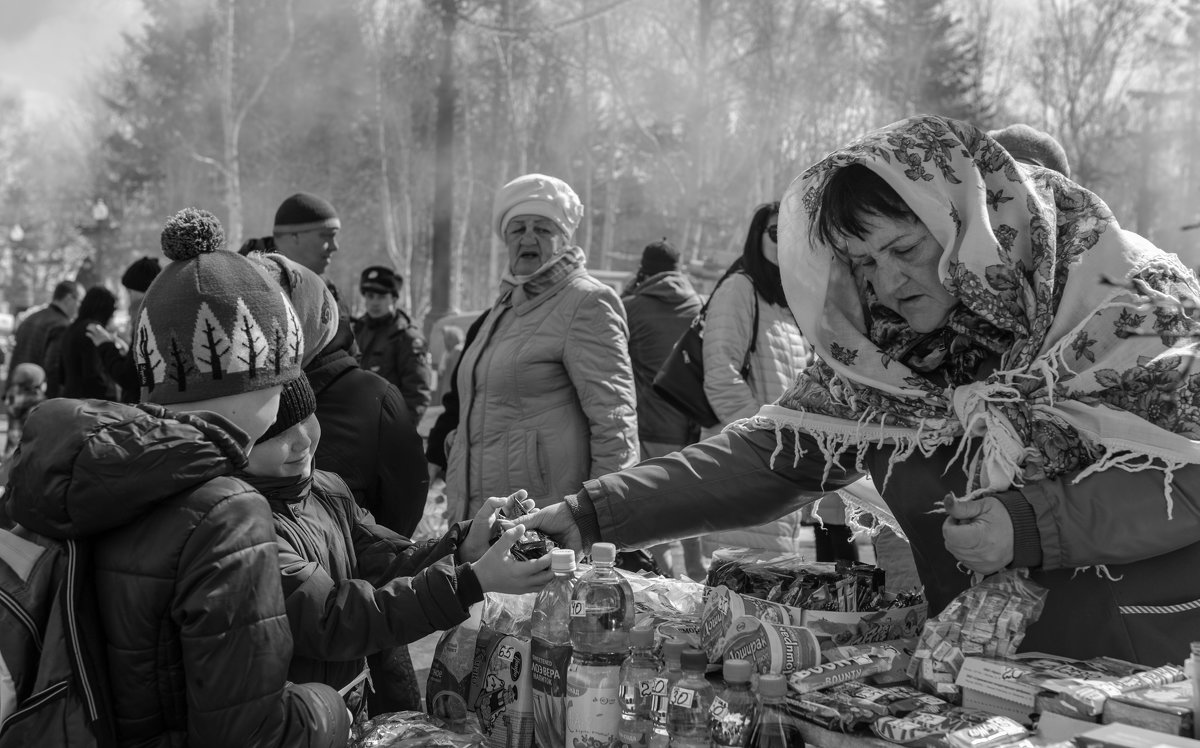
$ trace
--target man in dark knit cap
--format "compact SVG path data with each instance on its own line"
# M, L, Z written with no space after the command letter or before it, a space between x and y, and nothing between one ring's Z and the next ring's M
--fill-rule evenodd
M297 193L287 198L278 208L275 216L273 232L275 251L320 275L324 275L329 265L333 253L338 251L337 235L342 225L333 206L326 199L307 193Z
M86 334L96 348L103 370L120 388L120 398L123 403L138 403L140 386L135 358L127 345L101 325L93 323L87 326ZM121 283L127 289L129 300L130 340L145 293L162 268L157 258L142 257L129 266L121 278Z
M432 368L430 354L426 342L405 312L397 307L398 297L404 279L387 266L371 266L363 271L360 281L360 288L366 303L366 313L354 322L354 334L360 350L359 361L362 368L375 373L395 385L402 395L414 423L419 422L431 399Z

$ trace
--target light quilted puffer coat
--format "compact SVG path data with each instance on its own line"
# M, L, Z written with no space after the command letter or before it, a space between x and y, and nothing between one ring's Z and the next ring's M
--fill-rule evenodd
M628 347L628 329L623 306L614 291L579 268L543 292L530 298L522 285L512 290L511 305L502 300L493 305L478 334L462 354L457 383L461 403L458 429L448 437L446 492L449 499L466 498L466 517L472 517L486 498L526 489L539 506L557 503L580 490L584 481L629 467L638 461L636 398Z
M791 384L799 372L810 364L814 356L788 307L771 304L759 297L749 276L739 272L725 279L714 291L705 314L703 345L706 397L720 421L717 426L703 431L702 438L712 436L734 421L753 416L765 404L774 403ZM802 512L798 511L773 522L741 530L716 533L705 537L706 544L712 547L727 546L798 552ZM756 302L758 307L758 330L748 378L743 380L740 371L748 348L754 338L754 319Z

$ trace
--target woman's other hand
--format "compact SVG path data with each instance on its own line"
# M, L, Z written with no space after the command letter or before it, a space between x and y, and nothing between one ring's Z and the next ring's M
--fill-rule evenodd
M104 343L117 343L117 338L102 326L96 323L92 323L87 325L85 333L92 343L97 347Z
M520 594L538 591L554 578L551 568L551 556L548 554L534 561L519 561L511 555L510 550L526 531L525 527L519 524L506 530L478 561L471 564L483 592L495 592L511 594ZM502 502L508 499L489 499Z
M944 503L948 517L942 527L946 547L964 566L978 573L989 574L1006 568L1013 561L1014 547L1014 532L1012 522L1007 510L999 499L992 496L987 496L973 500L959 500L948 496Z
M512 527L515 522L499 516L502 512L508 517L517 517L534 506L532 500L527 500L527 491L519 490L507 497L494 497L487 499L477 513L465 539L459 549L459 558L465 562L473 562L481 558L488 550L492 536L493 527L499 522L502 530Z
M567 504L564 502L543 508L521 517L515 520L531 530L535 529L547 535L559 545L579 553L583 551L581 534Z

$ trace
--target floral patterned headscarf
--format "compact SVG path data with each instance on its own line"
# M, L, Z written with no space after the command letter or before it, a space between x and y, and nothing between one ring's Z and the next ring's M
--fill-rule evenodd
M1200 380L1191 367L1199 326L1180 309L1179 298L1200 298L1196 277L1173 255L1120 228L1107 206L1096 196L1054 171L1021 165L985 133L965 123L927 116L907 119L867 135L811 167L788 188L780 212L780 263L788 301L802 330L823 360L803 372L776 405L762 409L759 424L802 429L815 437L830 461L847 449L871 444L894 443L893 462L956 442L972 495L1037 480L1113 467L1164 470L1169 513L1171 471L1200 458ZM937 270L944 286L960 301L943 330L922 337L897 315L881 307L813 228L824 188L833 172L849 164L863 164L884 178L944 248ZM992 361L991 374L978 375L983 360Z

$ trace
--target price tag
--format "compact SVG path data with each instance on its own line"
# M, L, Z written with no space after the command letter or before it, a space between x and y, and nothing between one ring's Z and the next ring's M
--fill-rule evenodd
M586 615L586 611L584 601L578 600L572 600L570 604L570 617L583 617Z
M716 697L713 702L710 708L710 714L715 718L720 719L724 717L728 710L728 704L720 697Z
M647 682L651 699L651 708L653 712L665 715L668 705L667 693L669 682L667 678L659 677Z
M694 690L677 686L672 689L670 700L670 705L685 708L690 708L695 701L696 695Z
M497 650L498 658L503 662L511 662L516 652L515 647L508 645L502 645Z

